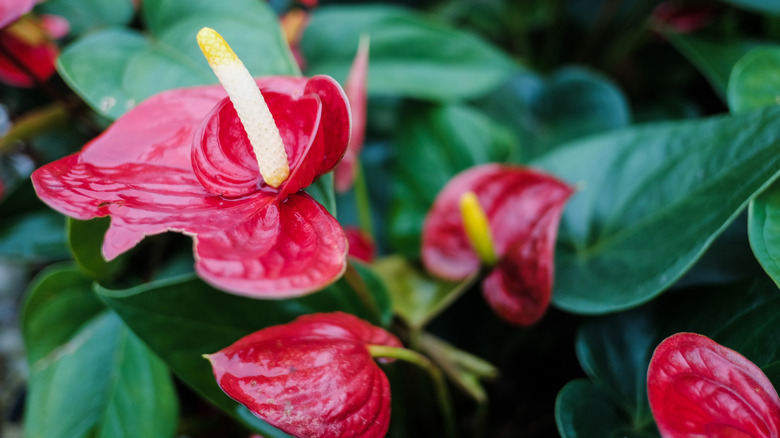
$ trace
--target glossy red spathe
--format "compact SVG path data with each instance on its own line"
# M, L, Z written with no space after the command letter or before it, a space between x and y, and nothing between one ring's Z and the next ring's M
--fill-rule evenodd
M37 1L35 0L0 0L0 28L4 27L10 23L16 20L31 10Z
M473 191L487 216L498 262L491 269L483 283L483 291L486 299L499 316L511 323L521 325L530 325L541 319L549 304L552 291L554 246L559 221L565 203L573 191L569 186L549 175L524 167L494 164L475 166L459 174L449 182L437 197L425 220L422 238L422 259L427 269L436 275L449 280L460 280L480 269L481 262L465 232L459 204L462 194Z
M322 288L339 277L346 267L347 240L338 222L302 189L333 168L345 151L350 131L349 109L342 88L332 79L323 75L311 78L271 77L257 79L282 135L291 168L290 177L277 189L264 184L248 140L223 89L217 85L167 91L152 97L124 115L102 135L79 152L38 169L31 177L39 197L56 210L80 220L110 215L112 220L103 245L103 255L109 260L137 245L145 236L173 230L195 237L196 269L200 276L215 286L234 293L263 298L281 298L304 294Z
M650 406L661 434L664 438L722 437L767 438L780 436L780 400L770 381L756 365L740 354L719 344L705 336L693 333L678 333L664 340L656 349L650 362L647 377L648 394Z
M401 347L401 342L395 336L352 315L338 312L329 314L315 314L302 316L290 323L267 328L246 336L227 348L208 356L218 383L226 393L268 423L296 437L340 438L345 437L379 438L384 436L389 426L390 412L390 387L387 378L367 350L370 345Z
M0 81L9 85L20 87L32 87L38 82L44 82L55 73L55 61L59 54L59 49L52 39L64 36L69 31L69 26L66 20L55 16L48 16L38 17L24 16L0 30Z
M357 259L366 263L371 263L375 259L377 251L376 245L371 235L365 232L361 229L357 227L346 227L344 229L349 245L349 256Z

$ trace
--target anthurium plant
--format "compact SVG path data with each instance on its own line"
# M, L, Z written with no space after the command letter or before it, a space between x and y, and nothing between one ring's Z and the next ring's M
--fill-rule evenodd
M0 0L0 326L12 341L0 344L0 385L1 430L32 438L127 437L446 437L780 437L780 186L780 5L753 0L615 2L606 0L355 2L276 0Z

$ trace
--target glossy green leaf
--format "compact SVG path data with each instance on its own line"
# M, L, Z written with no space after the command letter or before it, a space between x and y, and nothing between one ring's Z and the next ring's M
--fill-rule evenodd
M654 433L653 421L646 395L646 376L648 364L654 350L660 341L672 334L684 331L701 333L739 352L764 369L775 370L780 366L780 326L780 291L768 278L760 277L753 281L718 287L710 287L668 295L637 309L588 321L581 329L577 341L577 350L579 361L591 380L590 384L576 383L581 386L587 386L588 393L598 393L609 413L598 417L588 397L578 401L565 389L561 391L556 409L559 428L564 436L617 436L628 431L639 433ZM573 431L599 430L600 435L577 435Z
M197 31L205 25L214 28L223 35L253 75L296 74L298 70L281 35L276 17L266 4L250 0L236 0L226 4L204 1L176 0L172 1L144 0L144 15L152 35L125 28L112 28L89 34L67 47L58 58L58 70L69 85L97 111L110 118L116 118L144 99L158 92L169 89L217 82L201 52L195 38Z
M411 10L394 6L372 5L371 6L323 7L316 10L304 33L301 45L308 67L308 74L329 74L343 83L356 52L360 35L370 36L369 92L373 94L396 94L424 99L439 100L462 99L481 95L500 85L518 67L504 54L475 35L455 28Z
M766 272L780 286L780 183L776 182L752 202L749 209L749 221L748 230L751 246L756 257Z
M40 12L60 16L66 19L70 26L70 36L79 35L91 30L104 27L124 25L131 21L135 13L133 2L129 0L48 0L38 6Z
M85 221L67 218L66 230L69 248L77 264L89 277L99 280L108 279L121 268L127 257L120 257L109 262L104 259L101 250L104 236L110 224L110 219L106 217Z
M87 279L74 269L61 268L45 272L28 293L22 323L30 369L25 415L25 436L33 438L124 437L173 437L178 421L178 406L173 383L166 367L122 322L118 316L105 308L94 295Z
M735 113L780 104L780 46L767 46L754 49L738 61L732 70L728 85L728 101L731 111Z
M341 310L369 320L374 318L343 279L322 291L301 298L282 300L257 300L221 292L192 276L182 278L158 281L125 290L109 290L98 286L98 293L105 302L121 316L128 326L144 340L170 367L181 379L218 406L236 415L239 405L225 395L216 383L210 364L201 356L220 350L246 335L269 326L287 323L303 314Z
M780 15L780 3L770 0L722 0L722 1L747 10L772 15Z
M420 249L420 238L423 220L440 189L457 173L477 164L503 161L516 146L513 136L503 127L494 122L481 113L468 107L459 105L426 105L411 108L403 112L397 143L397 155L394 179L391 221L391 241L395 249L404 255L413 258L418 256Z
M727 93L729 77L734 66L744 55L762 43L756 41L739 39L731 40L718 40L695 35L685 35L672 32L668 32L663 35L704 75L718 94L725 100Z
M65 218L56 212L45 210L35 210L29 212L0 219L0 257L17 262L28 262L48 260L62 260L68 258L69 254L66 244L64 228L65 224Z
M577 313L596 314L626 309L647 301L663 292L686 272L720 233L752 199L773 181L780 166L780 107L700 120L657 124L637 127L571 144L541 158L537 165L580 187L567 204L561 223L556 260L556 274L553 301L560 308Z

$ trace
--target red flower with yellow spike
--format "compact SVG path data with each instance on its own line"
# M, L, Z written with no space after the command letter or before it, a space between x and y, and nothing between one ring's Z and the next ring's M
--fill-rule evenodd
M497 314L509 322L519 325L532 325L543 316L551 299L553 275L553 254L559 220L565 203L572 192L572 188L549 175L527 168L494 164L486 164L466 170L451 180L438 195L425 221L422 239L422 259L427 269L436 275L451 280L461 280L484 267L488 274L482 284L485 297Z
M335 80L326 76L253 78L217 32L207 28L198 33L198 42L223 87L206 86L166 91L150 98L117 120L105 133L76 153L38 169L31 177L39 197L51 207L78 220L110 215L112 221L103 245L103 255L109 260L137 245L145 236L175 230L193 237L197 274L217 287L237 294L267 298L296 296L317 290L336 280L346 268L347 243L342 228L326 209L302 190L337 164L346 149L350 133L350 112L344 92Z

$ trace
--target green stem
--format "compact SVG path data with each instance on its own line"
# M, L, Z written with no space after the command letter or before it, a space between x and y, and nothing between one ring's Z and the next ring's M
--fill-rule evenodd
M437 397L442 415L445 428L445 435L450 438L456 437L454 411L447 386L442 372L436 365L423 355L412 350L381 345L369 345L368 348L372 357L377 358L390 358L400 360L414 364L425 370L430 376L434 384Z
M371 293L368 286L360 275L356 268L354 267L353 262L348 260L344 276L345 279L358 296L361 301L373 314L378 322L382 321L382 313L375 299Z
M354 184L354 191L359 223L362 230L373 238L374 232L372 220L369 194L364 172L363 172L361 163L359 160L356 164L356 172Z
M28 113L14 121L13 125L6 135L0 138L0 153L4 153L8 149L17 141L24 140L28 140L34 136L58 126L64 126L69 117L69 110L61 103L56 102L47 106Z

